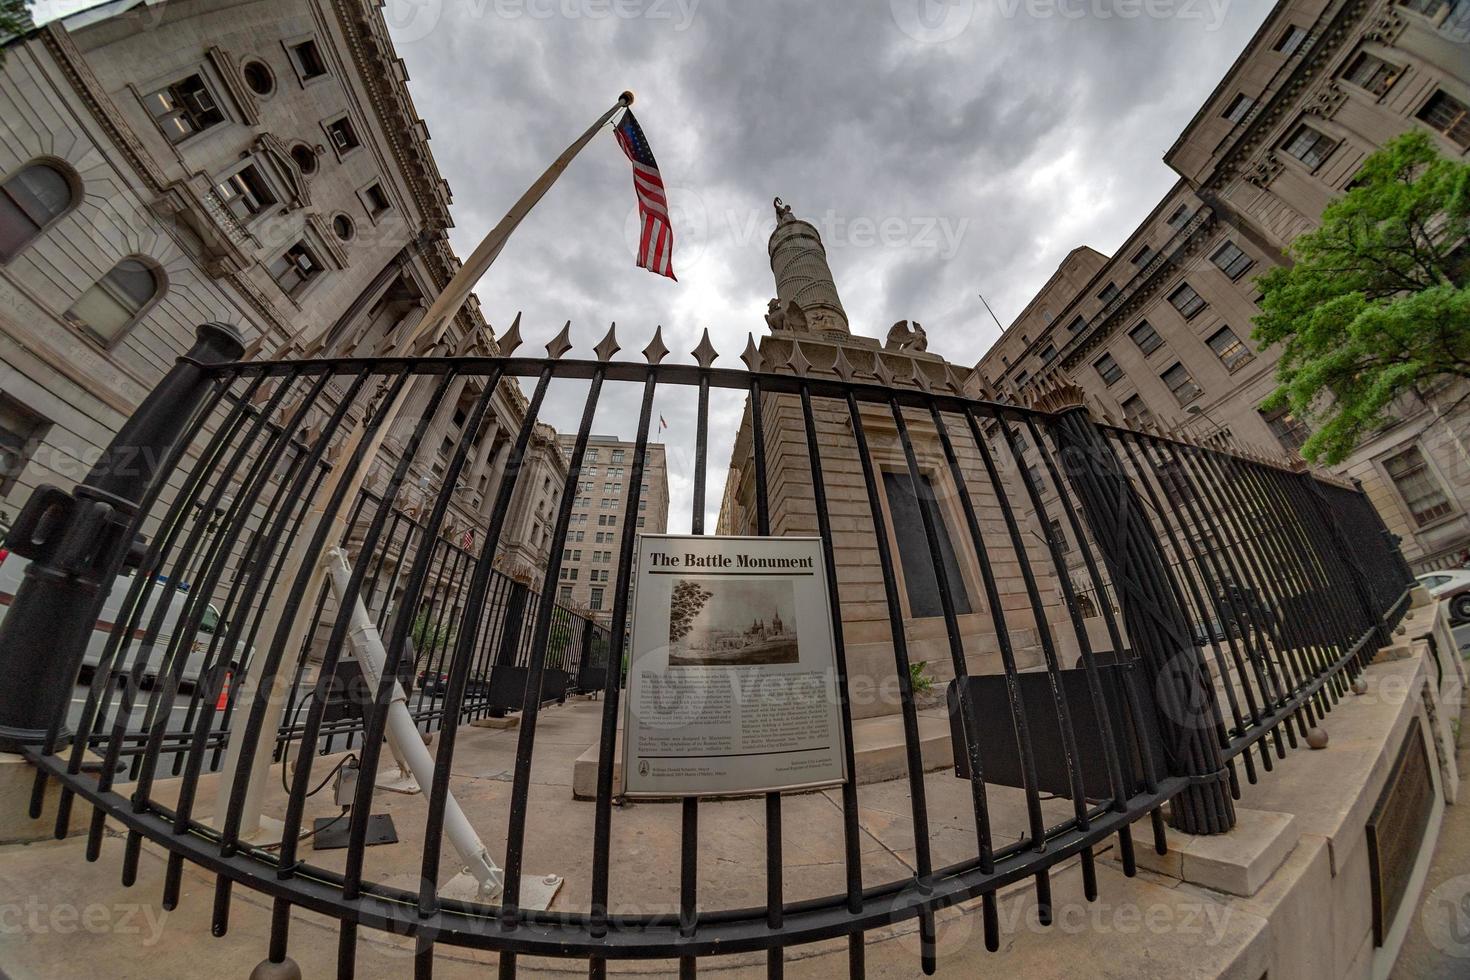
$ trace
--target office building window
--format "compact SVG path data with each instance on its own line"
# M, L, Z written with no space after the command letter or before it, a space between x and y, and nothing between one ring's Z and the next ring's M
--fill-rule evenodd
M1310 435L1310 430L1306 424L1286 410L1282 409L1267 413L1260 413L1273 435L1288 452L1299 452Z
M1185 205L1181 205L1175 210L1167 220L1167 224L1171 227L1177 230L1182 228L1189 222L1193 215L1189 207Z
M1315 170L1331 155L1337 144L1332 138L1308 125L1302 123L1282 147L1287 154L1297 159L1310 169Z
M248 164L216 183L216 191L221 201L238 220L246 223L278 201L256 167L252 164Z
M572 597L572 587L568 585L562 585L559 590L559 601L564 605L570 604Z
M1177 362L1163 372L1161 378L1169 388L1181 405L1187 404L1200 394L1201 390L1181 363Z
M1233 371L1252 360L1253 356L1250 350L1228 327L1224 327L1211 336L1207 342L1228 370Z
M1053 344L1048 343L1040 352L1040 356L1043 364L1049 363L1057 357L1057 350Z
M1145 265L1157 254L1150 246L1144 245L1135 254L1132 259L1132 263L1140 267Z
M391 207L388 197L380 184L375 183L364 189L362 195L363 202L370 216L376 219L388 211Z
M1120 291L1115 283L1110 282L1099 292L1098 297L1102 302L1107 303L1119 295Z
M1225 242L1211 257L1211 261L1225 273L1231 280L1238 280L1253 264L1253 260L1233 242Z
M1068 325L1068 331L1073 334L1078 334L1087 327L1087 320L1082 316L1078 314Z
M1229 103L1223 114L1224 118L1233 123L1240 123L1255 105L1255 100L1239 92Z
M601 587L594 587L590 589L589 607L593 610L602 610L605 589Z
M117 263L109 272L77 299L64 315L69 322L85 328L103 342L111 344L136 322L161 291L160 278L150 264L137 258L126 258Z
M1155 417L1139 395L1133 395L1121 403L1124 414L1125 422L1131 427L1136 429L1152 423Z
M344 117L327 125L326 129L333 145L339 154L344 154L357 148L361 145L354 128L348 118Z
M1440 132L1462 148L1470 149L1470 110L1466 104L1442 91L1438 91L1428 101L1418 114L1419 119Z
M1060 520L1056 519L1051 519L1049 523L1052 538L1061 553L1068 553L1072 550L1071 545L1066 535L1063 530Z
M1417 524L1421 526L1453 513L1453 508L1438 478L1431 469L1418 446L1411 446L1396 455L1384 460L1384 467Z
M1193 287L1186 283L1182 283L1169 297L1169 301L1185 319L1191 319L1206 307L1206 303Z
M1162 340L1149 322L1144 320L1129 331L1130 337L1146 356L1162 346Z
M1385 95L1397 79L1402 69L1383 60L1367 52L1361 52L1350 64L1348 68L1343 74L1344 79L1377 96Z
M50 224L70 209L74 200L71 182L62 170L50 164L38 163L25 167L0 184L0 261L8 261L16 255Z
M325 62L315 41L309 40L289 47L289 51L294 66L302 82L326 75L328 71Z
M283 291L294 298L300 295L310 283L314 281L326 270L305 242L298 242L287 249L270 267L270 272Z
M916 494L908 472L884 471L883 479L895 537L903 546L897 549L900 555L911 616L916 618L941 616L943 612L934 567L920 510L921 500ZM971 609L947 525L935 500L932 484L926 475L920 475L925 503L934 517L942 564L949 587L950 598L957 614L968 614Z
M203 77L196 72L147 95L142 101L167 139L176 144L225 121L225 117Z
M1292 54L1298 50L1307 37L1306 30L1294 25L1289 25L1273 47L1275 51L1288 55Z
M47 421L13 399L0 393L0 494L8 493L12 489L44 435L49 425Z
M1094 367L1106 384L1110 386L1123 377L1123 371L1111 355L1105 353L1094 363Z

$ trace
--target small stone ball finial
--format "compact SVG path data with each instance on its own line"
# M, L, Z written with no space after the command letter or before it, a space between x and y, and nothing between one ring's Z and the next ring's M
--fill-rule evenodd
M1352 686L1352 693L1356 696L1360 696L1366 694L1368 690L1367 679L1360 676L1353 681Z
M249 980L302 980L303 974L298 964L287 956L282 962L277 963L267 959L260 962L250 973Z
M1312 727L1307 734L1306 740L1309 747L1314 750L1321 750L1327 747L1329 740L1329 735L1325 729L1318 727Z

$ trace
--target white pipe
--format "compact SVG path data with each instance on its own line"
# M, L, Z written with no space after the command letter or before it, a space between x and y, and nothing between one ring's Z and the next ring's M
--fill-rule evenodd
M444 830L468 871L479 882L479 898L497 899L503 891L503 871L494 861L467 819L451 792L447 795ZM410 714L402 688L395 679L392 684L386 733L393 754L404 761L422 787L430 787L433 781L434 762ZM351 609L347 637L371 691L377 692L384 671L386 652L379 633L359 595ZM338 547L327 551L323 565L340 608L347 591L351 570L346 554Z

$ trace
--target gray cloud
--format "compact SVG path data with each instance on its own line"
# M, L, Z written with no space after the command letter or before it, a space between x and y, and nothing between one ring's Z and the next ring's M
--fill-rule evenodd
M570 318L575 345L585 353L615 320L623 346L634 357L659 323L675 359L686 360L704 327L732 365L773 291L765 250L774 194L814 221L831 216L828 254L856 332L880 337L894 320L911 317L926 324L932 349L963 365L975 362L998 333L975 295L982 290L1003 320L1016 314L1076 244L1111 251L1175 180L1159 159L1267 14L1269 4L1194 5L1097 0L1050 5L1033 0L740 0L524 0L389 0L387 11L440 167L455 191L453 244L465 255L554 156L627 87L638 92L636 111L657 154L675 206L677 284L635 268L629 234L634 203L628 167L609 134L599 136L527 220L476 292L497 330L520 309L529 349L537 349ZM668 419L674 529L689 524L694 400L690 392L663 392L656 412ZM707 509L713 521L740 400L716 399ZM632 436L640 392L609 385L594 428ZM576 431L585 388L554 387L543 417L565 431ZM921 43L897 25L938 24L969 11L963 31L943 43ZM949 248L921 242L924 227L964 231ZM857 232L887 222L888 244Z

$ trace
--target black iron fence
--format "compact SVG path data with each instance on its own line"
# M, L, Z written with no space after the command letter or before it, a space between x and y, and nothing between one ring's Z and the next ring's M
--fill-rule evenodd
M498 950L502 975L514 975L518 955L584 958L598 977L609 959L671 958L690 976L700 958L764 951L771 975L780 975L785 946L845 939L853 976L862 976L865 933L917 917L922 968L934 970L936 912L978 898L988 947L998 948L997 891L1030 880L1049 923L1051 876L1062 862L1079 859L1087 899L1097 897L1096 853L1110 843L1133 874L1132 823L1149 815L1161 849L1165 816L1192 833L1225 833L1234 823L1232 798L1315 726L1378 649L1406 606L1411 573L1361 490L1287 465L1095 422L1066 390L1029 409L979 401L921 371L896 381L896 356L794 341L779 372L718 369L706 341L691 364L666 364L658 337L640 362L611 360L616 343L599 344L599 360L516 357L509 337L500 358L357 359L241 364L230 342L205 335L76 491L40 490L6 541L33 565L0 631L0 732L34 760L64 791L61 829L74 794L96 809L87 853L96 859L106 816L128 827L123 876L131 883L144 838L170 853L163 902L175 905L185 861L216 875L215 934L227 930L232 884L264 892L275 902L269 960L286 960L293 905L341 920L340 974L353 974L360 928L413 937L417 975L429 975L437 943ZM598 410L614 385L638 400L628 487L639 488L656 400L671 397L693 424L691 531L704 534L712 390L747 396L726 515L760 535L811 530L824 540L848 770L855 769L854 715L894 710L906 731L913 870L876 870L862 847L858 780L841 786L831 832L843 841L840 884L785 867L782 794L766 796L763 876L744 903L715 909L700 901L702 813L729 803L687 799L674 811L681 852L664 867L615 876L615 747L639 494L625 500L607 629L553 603L577 495L560 493L546 568L529 585L497 573L495 557L535 425L553 385L585 394L565 484L575 488ZM344 748L332 680L350 659L346 610L361 598L385 641L385 679L357 701L361 767L376 771L395 676L405 678L419 723L438 727L416 891L364 875L373 780L357 782L344 864L328 868L303 858L297 846L317 753ZM441 897L440 866L459 722L505 708L520 717L503 826L482 828L505 869L503 896L491 903ZM535 809L531 790L541 706L568 690L600 691L595 802ZM497 385L528 378L530 398L477 550L443 539L449 501ZM277 740L315 747L293 761L280 849L255 848L239 832L256 746L270 715L269 683L242 699L225 675L244 666L267 683L280 672L290 697ZM411 519L394 505L446 390L465 376L482 384L427 511ZM521 908L524 854L540 831L567 837L569 820L591 845L589 880L552 912ZM944 657L957 772L924 773L912 664L931 650ZM101 597L125 565L139 569L74 734L64 710ZM207 823L195 814L197 786L224 733L245 743L223 815ZM371 494L334 479L378 463L367 447L398 404L415 406L394 433L403 450L381 468ZM962 851L931 833L929 799L962 778L968 827ZM315 559L333 544L345 545L353 564L344 595L312 590ZM156 576L192 584L176 625L146 602ZM134 781L126 793L84 763L88 746L113 761L128 752ZM677 877L677 901L667 906L643 893L655 870ZM891 705L867 705L855 693L879 674L897 693ZM196 642L205 654L191 691L184 684ZM167 647L149 687L145 649ZM119 705L102 710L112 679L122 678ZM211 600L222 622L202 631Z

